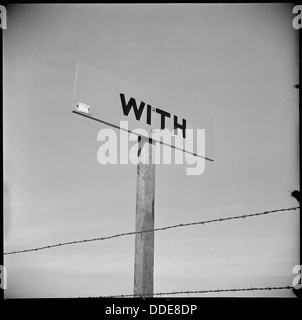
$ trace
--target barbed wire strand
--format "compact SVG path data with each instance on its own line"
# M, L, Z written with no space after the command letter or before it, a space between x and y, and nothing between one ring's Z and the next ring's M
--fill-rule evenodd
M203 290L191 291L185 291L163 292L155 293L152 295L146 295L130 294L122 295L104 296L100 296L100 298L115 298L134 297L140 297L144 298L156 296L174 295L181 294L201 294L212 293L233 292L255 291L260 291L281 290L286 290L293 289L293 287L291 286L284 286L274 287L270 286L268 287L256 287L242 288L220 289Z
M231 220L248 218L253 217L281 212L291 211L299 209L301 207L293 207L289 208L278 209L267 211L237 216L226 217L200 221L187 223L183 223L174 225L147 230L121 233L114 235L89 239L78 240L61 243L29 249L15 251L9 252L4 253L4 255L10 255L30 252L43 250L58 247L70 245L90 242L107 240L120 237L132 235L145 233L152 232L163 231L175 228L192 226L197 225L203 225L207 224L212 223L227 221Z

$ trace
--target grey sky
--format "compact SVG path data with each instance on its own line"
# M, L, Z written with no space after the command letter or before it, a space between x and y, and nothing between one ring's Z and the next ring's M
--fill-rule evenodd
M202 176L186 176L184 165L157 165L156 173L155 227L288 207L298 205L288 192L299 188L298 145L298 91L293 86L298 83L298 32L292 26L292 6L283 4L222 5L17 5L8 7L7 30L3 31L4 64L4 112L5 252L62 242L109 235L135 230L136 169L134 165L100 165L97 161L97 134L104 126L71 113L76 62L81 61L150 93L157 102L177 115L184 111L193 118L206 117L213 120L213 133L208 142L207 156L215 158L215 163L208 162ZM298 246L298 212L289 213L179 229L155 233L155 292L258 286L291 285L293 266L299 263ZM5 257L8 276L6 297L70 297L133 293L134 236ZM262 293L262 295L293 296L290 291ZM260 293L244 294L255 297Z

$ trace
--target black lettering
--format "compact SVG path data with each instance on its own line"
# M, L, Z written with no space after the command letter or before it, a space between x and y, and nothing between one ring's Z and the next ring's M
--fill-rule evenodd
M184 119L182 120L182 124L181 126L178 122L178 118L175 114L174 117L174 130L179 129L177 128L182 129L183 134L183 138L187 137L186 136L185 134L186 130L186 119Z
M151 105L147 104L147 124L151 125L151 115L152 109Z
M171 114L162 110L158 108L156 108L156 112L160 114L161 116L161 129L165 129L165 117L169 117L170 119L171 115Z
M124 115L128 116L129 113L131 108L133 108L135 115L136 119L139 120L140 120L142 113L144 109L145 103L142 101L140 104L139 108L137 108L136 100L135 99L131 97L127 104L126 102L124 94L120 93L120 95L123 111Z

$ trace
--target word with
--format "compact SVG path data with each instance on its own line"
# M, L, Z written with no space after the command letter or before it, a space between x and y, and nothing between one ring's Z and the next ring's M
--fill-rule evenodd
M5 266L0 265L0 287L1 289L5 289L7 288L6 281L6 270Z
M294 277L292 284L295 289L297 289L297 290L302 288L301 281L301 268L302 266L300 265L296 265L295 267L294 265L293 272L294 274L298 274Z
M138 109L136 101L135 99L131 97L128 102L127 104L124 93L120 93L121 102L124 115L127 117L132 107L136 120L140 121L142 114L146 104L142 101L141 100L140 104ZM155 108L148 104L147 103L147 108L146 123L149 125L153 124L152 123L152 119L151 115L153 110L161 116L161 125L160 129L166 129L166 121L165 123L166 118L171 118L171 114L170 113L165 111L158 108ZM182 119L182 124L178 124L178 118L175 114L174 117L174 127L173 125L174 130L181 129L183 138L186 138L186 119Z
M297 14L299 15L295 16L292 22L294 28L297 29L297 30L302 28L301 26L302 22L301 24L302 12L302 5L296 5L293 9L292 13Z
M129 135L127 121L120 121L119 139L115 130L108 128L102 129L98 132L97 141L105 142L98 148L97 155L97 160L101 165L110 164L118 164L118 150L119 152L119 164L128 164L130 159L130 163L136 165L142 161L141 157L138 157L138 152L139 146L138 137L143 137L149 144L150 138L147 131L143 129L133 129ZM152 132L151 142L155 144L152 156L152 164L172 164L171 143L172 139L174 139L175 145L174 160L174 164L183 164L185 158L185 162L189 165L195 165L195 167L186 168L186 175L201 175L205 169L205 157L198 157L193 154L194 134L193 129L187 129L187 138L184 140L167 129L162 130L158 129L154 129ZM205 155L205 129L196 129L196 139L197 151L199 155ZM132 146L129 150L129 142L137 142ZM183 149L193 151L190 153L186 152L184 156ZM147 155L145 159L149 159Z
M116 304L113 304L112 307L106 307L105 313L106 315L123 314L121 315L128 314L126 315L130 314L133 315L134 319L137 315L139 310L139 307L119 307L114 305Z
M7 12L5 6L1 5L0 6L0 25L1 29L7 29Z

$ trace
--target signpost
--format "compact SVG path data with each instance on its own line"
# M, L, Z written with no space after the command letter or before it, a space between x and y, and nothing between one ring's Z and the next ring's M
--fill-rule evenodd
M206 158L204 154L199 154L195 151L189 150L184 147L179 149L172 140L169 144L149 138L154 128L176 130L182 139L186 139L187 128L190 128L190 123L187 118L181 117L161 108L152 106L151 102L145 100L140 90L136 89L124 82L109 75L84 66L82 72L78 62L76 72L73 113L107 125L119 130L126 130L120 126L119 121L128 121L129 127L126 131L137 134L139 143L138 148L137 182L136 201L136 226L135 249L134 280L134 295L143 297L146 296L153 296L154 249L154 215L155 181L154 146L158 143L189 153L206 160L213 161L212 159ZM148 134L146 136L135 133L133 130L139 128L145 129ZM102 110L101 120L97 115L96 106L104 107Z
M140 137L139 140L139 147L138 156L140 161L137 166L137 181L136 204L136 232L146 231L154 229L154 209L155 187L155 164L152 164L152 160L154 144L147 139ZM143 296L153 296L153 283L154 261L154 231L138 233L137 232L135 240L135 255L134 278L134 295Z

